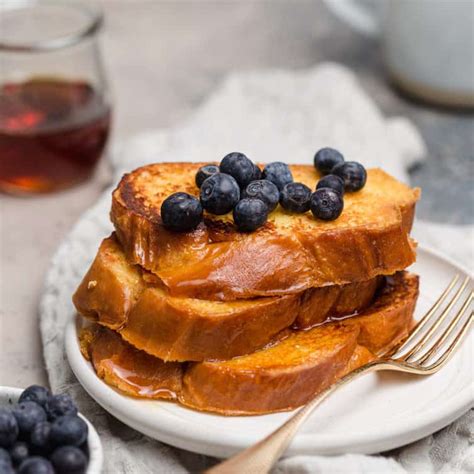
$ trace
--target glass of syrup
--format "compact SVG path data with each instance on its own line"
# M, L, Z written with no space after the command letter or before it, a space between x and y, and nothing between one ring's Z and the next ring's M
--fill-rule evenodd
M101 11L77 2L23 2L6 0L0 7L0 191L22 194L35 193L44 193L66 188L89 178L104 151L110 129L110 97L97 38L103 22Z

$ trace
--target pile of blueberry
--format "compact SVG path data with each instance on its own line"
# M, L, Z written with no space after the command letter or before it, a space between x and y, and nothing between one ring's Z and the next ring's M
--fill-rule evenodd
M71 397L67 394L57 395L52 395L48 389L34 384L23 391L17 404L7 407L0 407L0 474L82 474L86 472L88 461L88 451L87 447L88 427L84 420L78 416L78 411Z
M200 192L199 199L187 193L182 192L174 193L164 200L161 209L161 215L164 226L171 231L190 231L197 227L202 219L204 210L212 214L221 215L233 212L234 223L241 232L252 232L266 223L269 213L275 209L278 203L287 211L297 213L304 213L310 210L316 218L329 221L338 218L344 207L343 196L345 191L352 192L362 189L366 183L367 173L363 166L356 162L345 162L343 155L335 149L323 148L314 155L314 166L323 176L317 184L314 192L303 183L294 182L292 174L287 164L280 162L269 163L262 170L242 153L234 152L225 156L219 166L210 164L202 167L198 170L195 180Z

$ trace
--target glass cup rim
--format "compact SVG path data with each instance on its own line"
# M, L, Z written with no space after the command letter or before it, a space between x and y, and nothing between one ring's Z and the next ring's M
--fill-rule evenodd
M21 10L37 6L59 6L63 8L69 8L85 13L88 17L84 25L73 33L68 34L64 34L55 38L42 41L32 42L18 42L0 41L0 52L24 52L28 53L50 51L57 50L73 46L94 35L100 30L104 21L103 11L97 6L90 4L86 4L79 1L73 1L65 2L57 0L24 0L15 2L13 8L8 8L3 11Z

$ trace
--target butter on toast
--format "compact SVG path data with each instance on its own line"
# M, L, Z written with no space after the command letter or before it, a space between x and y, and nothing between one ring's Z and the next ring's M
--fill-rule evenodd
M361 191L344 195L345 207L340 217L331 223L315 219L310 213L302 214L287 213L279 206L269 216L268 223L253 233L239 233L233 224L231 215L217 216L206 213L203 221L194 231L185 233L170 232L163 227L160 215L161 202L172 193L182 191L198 196L194 178L197 170L204 163L162 163L145 166L125 175L113 193L111 215L118 237L130 261L143 267L158 276L173 295L205 299L230 300L297 293L308 288L351 283L394 273L407 267L416 260L414 246L408 235L413 220L415 204L419 197L419 190L410 188L379 169L368 170L367 184ZM319 175L311 165L291 165L295 181L303 182L314 190Z
M329 318L352 314L365 308L371 303L383 277L345 285L309 289L296 294L231 301L202 300L170 296L165 288L158 286L156 280L148 281L141 268L129 263L114 235L103 241L95 259L73 297L73 301L78 311L84 316L119 332L123 338L137 348L166 361L198 361L210 359L222 360L250 353L265 346L282 330L292 325L302 328L311 327Z
M258 414L289 410L301 405L346 373L375 358L374 352L384 352L406 336L413 323L412 315L418 294L418 277L406 272L397 274L371 307L359 316L325 324L306 331L294 331L287 337L274 345L247 355L224 361L211 361L186 364L164 362L132 347L116 333L109 329L95 325L92 336L88 331L80 340L83 351L91 361L99 377L129 395L151 399L174 398L182 404L198 410L216 412L228 415Z

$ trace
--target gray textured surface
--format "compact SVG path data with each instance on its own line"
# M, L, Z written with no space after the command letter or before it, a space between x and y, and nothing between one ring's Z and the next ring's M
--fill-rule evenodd
M407 115L419 127L427 143L430 157L423 166L412 173L413 183L423 187L423 197L417 214L422 218L455 223L473 222L473 189L474 119L472 115L426 108L403 99L386 84L377 44L354 33L328 13L320 1L199 2L120 1L102 0L107 19L103 47L115 98L115 138L123 138L145 128L161 128L179 123L205 98L228 71L274 67L294 69L309 67L323 60L339 61L356 70L363 85L387 115ZM37 304L44 274L51 256L61 239L80 214L95 201L103 188L107 175L104 169L92 181L71 191L40 198L22 199L2 196L0 204L0 377L1 383L20 386L45 381L37 327Z

